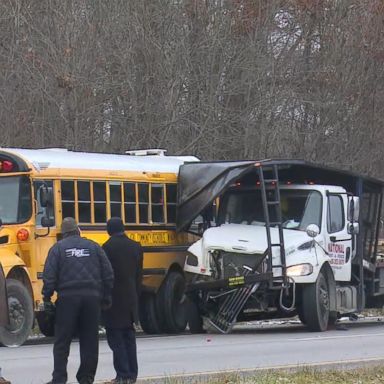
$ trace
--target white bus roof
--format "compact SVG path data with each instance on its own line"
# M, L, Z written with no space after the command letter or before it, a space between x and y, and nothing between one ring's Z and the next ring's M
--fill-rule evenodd
M152 155L142 156L94 153L84 152L77 152L59 148L32 149L10 148L0 148L2 152L18 156L23 160L31 164L37 171L52 168L56 168L96 170L130 171L147 172L178 173L180 165L186 162L199 161L199 159L193 156L176 156Z

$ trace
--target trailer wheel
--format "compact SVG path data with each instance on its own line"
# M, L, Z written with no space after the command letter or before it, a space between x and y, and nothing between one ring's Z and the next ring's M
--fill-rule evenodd
M171 270L158 293L158 301L159 307L162 311L162 317L164 320L164 327L167 332L172 333L178 333L184 331L187 324L185 292L185 280L182 274Z
M203 320L200 314L200 312L197 304L191 299L187 299L186 310L186 312L188 324L189 329L192 334L200 334L205 333L205 331L203 327Z
M307 284L303 286L302 309L303 313L305 314L304 319L309 330L316 332L322 332L327 329L330 315L329 296L329 288L327 279L321 270L315 283L311 284Z
M155 294L148 292L143 292L140 298L139 313L140 323L141 327L145 333L150 334L160 334L161 330L157 314L156 302L156 298Z
M31 332L34 319L33 303L29 292L25 286L20 281L13 279L7 279L8 304L9 308L10 324L4 327L0 327L0 344L10 347L14 347L22 345L27 339Z

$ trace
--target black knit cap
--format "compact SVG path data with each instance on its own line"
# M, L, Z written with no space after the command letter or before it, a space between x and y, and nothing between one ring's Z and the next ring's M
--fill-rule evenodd
M107 221L107 231L110 236L111 236L118 233L124 233L124 225L122 220L118 217L113 217Z

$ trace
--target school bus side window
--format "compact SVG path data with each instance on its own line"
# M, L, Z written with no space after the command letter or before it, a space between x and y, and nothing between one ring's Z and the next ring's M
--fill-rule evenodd
M67 217L71 217L75 218L75 186L74 181L65 180L67 181L61 181L61 187L62 209L62 216L63 218Z
M177 189L176 184L167 184L166 187L166 191L167 211L167 222L170 223L175 223L176 221L176 207Z
M163 223L165 222L164 217L164 185L162 184L152 184L151 189L151 202L152 218L152 222L157 223Z
M119 182L109 182L110 196L110 213L111 217L122 217L122 204L121 187L121 183Z
M148 223L149 221L149 213L148 209L149 203L149 185L145 183L139 183L138 185L139 207L139 223Z
M124 183L124 219L125 223L136 223L136 184L134 183Z
M106 183L104 182L93 182L94 205L95 224L96 223L103 223L103 225L106 221L107 216L106 211Z
M34 183L34 193L36 204L37 209L36 214L36 226L40 227L41 225L41 219L44 217L48 217L51 219L55 219L54 212L54 204L50 205L46 207L42 207L40 204L40 193L41 189L44 185L48 187L53 187L53 182L50 180L35 180Z
M88 181L78 181L77 183L78 197L78 211L79 223L91 223L91 203L90 182Z

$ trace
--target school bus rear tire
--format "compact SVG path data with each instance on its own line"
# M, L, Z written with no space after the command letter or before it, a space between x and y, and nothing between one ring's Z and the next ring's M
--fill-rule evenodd
M169 333L176 333L183 332L187 325L187 324L185 293L185 280L183 275L179 272L175 271L171 271L167 276L158 293L158 298L159 308L162 312L161 316L164 322L163 326L165 331Z
M26 341L30 334L32 329L34 319L33 302L30 294L27 288L20 281L13 279L7 279L7 284L8 300L10 319L10 325L4 327L0 327L0 344L10 347L14 347L22 345Z
M140 297L139 312L140 324L143 331L148 334L157 334L161 333L161 329L160 324L157 313L156 298L155 294L151 292L143 292Z

